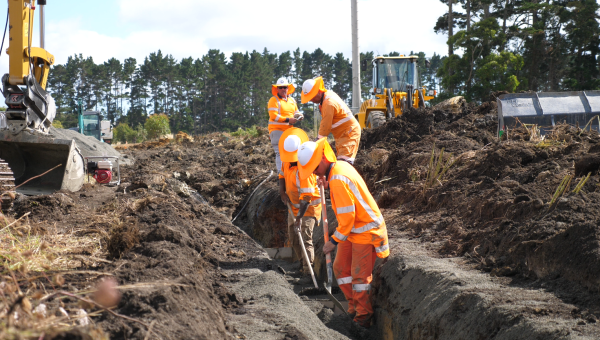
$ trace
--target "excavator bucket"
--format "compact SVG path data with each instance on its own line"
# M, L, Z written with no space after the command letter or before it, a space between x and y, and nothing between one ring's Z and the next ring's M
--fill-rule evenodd
M588 127L593 130L600 132L600 91L573 91L571 92L550 92L507 94L499 96L497 100L498 106L498 136L500 137L509 129L522 124L536 124L540 130L541 134L548 131L557 124L564 123L579 127Z
M15 135L7 130L0 130L0 158L6 162L12 171L17 192L28 195L36 195L49 194L59 190L77 191L82 187L85 176L83 158L73 139L62 139L56 138L51 134L44 134L32 131L23 131ZM34 178L55 167L57 168L40 177Z

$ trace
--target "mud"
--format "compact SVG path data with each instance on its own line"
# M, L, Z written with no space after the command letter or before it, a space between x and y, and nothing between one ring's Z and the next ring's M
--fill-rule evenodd
M274 156L265 130L256 138L235 138L227 134L211 134L191 141L146 143L121 151L136 162L123 168L121 185L115 188L87 185L79 192L16 198L12 212L17 218L28 212L36 233L77 231L101 234L107 262L83 263L81 269L113 273L120 285L130 285L115 311L141 321L135 322L104 313L94 321L114 338L213 339L246 338L250 339L379 338L416 339L491 338L597 338L600 304L596 296L600 267L598 225L600 136L559 125L545 141L531 141L527 130L521 127L510 128L507 140L496 140L496 107L494 101L478 106L468 104L460 111L432 109L413 110L379 128L364 132L356 164L386 217L392 256L387 263L378 266L374 294L377 317L375 327L366 333L352 328L349 322L300 292L305 288L294 265L269 259L262 248L285 246L285 208L279 198L275 174L257 189L274 167ZM442 147L450 168L431 188L424 187L433 148L438 155ZM323 282L322 227L315 227L316 271ZM575 176L568 191L551 203L555 190L566 175ZM572 192L580 177L591 174L579 193ZM336 228L334 214L329 211L330 233ZM72 287L86 288L83 283L72 282ZM148 325L153 322L153 335L148 334Z

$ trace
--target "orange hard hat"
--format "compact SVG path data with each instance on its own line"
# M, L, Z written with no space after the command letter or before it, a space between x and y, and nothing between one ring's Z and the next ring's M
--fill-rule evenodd
M282 86L288 86L288 95L293 94L291 93L295 92L295 86L287 81L286 78L282 77L277 80L277 83L272 85L272 94L275 96L277 96L277 87Z
M324 155L329 162L333 163L337 161L335 154L327 141L327 137L324 137L315 142L309 141L302 144L298 151L298 162L300 179L306 179L316 170L320 163L323 156Z
M301 103L304 104L311 100L319 91L324 92L326 91L322 77L316 77L318 78L306 80L303 84L301 95Z
M280 138L278 143L280 154L280 158L282 162L287 162L289 163L298 161L297 151L302 143L309 141L309 138L306 133L302 129L293 127L284 131Z

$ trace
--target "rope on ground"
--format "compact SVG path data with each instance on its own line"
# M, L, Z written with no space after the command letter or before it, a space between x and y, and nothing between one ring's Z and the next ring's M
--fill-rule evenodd
M253 195L257 190L260 187L269 179L270 179L273 174L273 170L272 169L268 177L264 180L255 188L242 207L238 213L232 220L231 222L233 223L237 218L244 210L246 206L252 197Z

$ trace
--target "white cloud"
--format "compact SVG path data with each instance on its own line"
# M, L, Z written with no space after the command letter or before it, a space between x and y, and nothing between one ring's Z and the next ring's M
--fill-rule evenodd
M293 1L245 0L186 0L167 2L163 0L146 0L142 2L130 0L118 0L118 8L106 12L118 12L118 17L110 23L118 26L117 35L86 27L86 16L97 14L81 12L79 18L48 18L46 44L48 51L55 55L57 64L65 63L69 56L81 53L84 57L92 56L96 63L104 62L113 56L121 60L134 56L140 64L143 58L160 49L166 54L171 54L178 59L191 56L198 59L210 49L219 49L228 56L233 52L261 51L266 47L270 52L279 53L298 48L311 52L320 47L328 54L343 52L349 59L351 53L350 0L304 0L300 2ZM446 54L445 35L437 35L432 31L437 19L448 8L438 0L409 1L405 0L359 0L359 42L361 51L374 51L381 54L396 51L404 53L423 51L430 57L434 52ZM8 58L1 57L0 68L7 70Z

